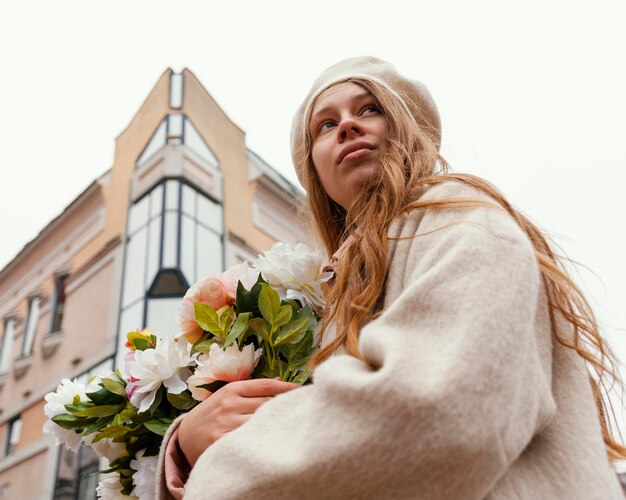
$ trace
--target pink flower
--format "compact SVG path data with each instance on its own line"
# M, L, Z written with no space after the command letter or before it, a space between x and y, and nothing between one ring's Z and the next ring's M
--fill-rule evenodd
M210 396L211 392L199 386L219 381L231 382L249 379L262 353L262 349L254 350L253 344L248 344L240 351L236 343L223 350L216 344L211 345L209 354L200 356L197 361L198 366L195 372L187 381L188 387L194 399L202 401Z
M235 304L237 285L240 280L245 288L249 290L257 280L259 272L250 268L246 262L234 266L218 276L206 276L191 287L180 302L177 313L177 319L180 330L179 334L185 336L190 343L196 343L204 332L195 319L194 303L201 303L206 304L216 310L226 305Z
M207 277L192 286L181 301L178 310L177 319L180 329L180 334L185 336L190 343L194 343L198 341L202 335L203 331L196 321L194 306L195 303L204 303L217 310L225 305L235 302L229 294L225 284L219 277Z

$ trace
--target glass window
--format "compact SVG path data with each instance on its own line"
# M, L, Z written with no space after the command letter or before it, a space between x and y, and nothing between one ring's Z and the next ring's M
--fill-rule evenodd
M147 254L147 264L145 284L145 289L148 289L157 274L160 264L161 240L161 229L162 219L160 216L151 220L149 226L149 232Z
M178 114L168 115L168 129L167 140L168 144L181 144L183 140L183 115Z
M212 165L217 166L218 164L217 159L200 135L190 120L186 118L185 123L184 138L185 144Z
M59 450L57 473L54 492L52 498L54 500L72 500L76 499L85 500L96 500L96 489L98 480L99 460L94 451L89 446L81 446L76 453L61 446Z
M165 191L166 198L165 209L168 210L179 210L179 199L180 183L175 180L169 180L166 182Z
M141 166L155 153L166 143L166 122L167 121L163 120L155 132L137 161L137 166Z
M150 205L150 218L154 217L162 213L163 209L163 186L164 185L160 184L151 191L150 196L151 200Z
M68 275L63 275L56 278L54 299L52 315L51 332L52 333L61 331L63 317L64 313L65 301L66 298L65 287Z
M202 195L198 195L197 206L197 220L201 223L211 228L221 234L223 230L222 206L214 202Z
M39 311L40 297L33 297L29 302L29 306L24 337L21 354L22 356L31 355L34 341L39 318Z
M9 318L5 320L3 334L0 345L0 373L6 373L9 369L9 365L12 355L13 344L15 333L15 318Z
M221 238L210 230L198 224L197 229L197 239L196 243L197 257L197 275L199 278L207 274L216 274L221 272L223 268L222 259L222 251Z
M126 257L124 281L123 301L123 305L127 305L132 302L143 296L145 291L144 284L144 279L146 255L147 231L147 227L144 227L131 236L126 249Z
M183 75L181 74L172 73L170 76L170 87L169 104L170 108L174 109L178 109L182 107L183 97Z
M130 235L147 222L149 213L149 208L150 196L144 196L141 200L131 206L129 213L129 217L127 233Z
M7 455L13 452L19 443L20 440L22 424L21 415L19 415L7 423L8 428L7 431L5 445L4 450L4 454Z
M189 287L185 279L177 269L166 269L159 272L152 285L148 293L149 296L158 297L158 296L162 297L183 296Z
M163 251L162 268L172 268L177 266L178 231L178 212L166 212L165 217L165 221L163 243Z
M144 308L144 301L141 300L127 308L122 312L120 320L120 333L125 343L127 333L144 328L143 318Z
M185 215L183 215L181 219L182 224L181 227L181 269L188 283L194 283L197 278L195 272L195 239L196 225L193 219Z
M181 204L183 213L188 214L191 218L195 217L195 210L197 193L194 189L184 183L182 186L182 202Z
M176 314L179 303L181 299L179 296L175 298L152 298L148 300L147 323L156 335L162 337L175 335L178 331L176 320Z

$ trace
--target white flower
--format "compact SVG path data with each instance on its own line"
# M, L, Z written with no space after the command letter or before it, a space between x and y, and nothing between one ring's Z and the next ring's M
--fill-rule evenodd
M45 396L46 404L44 407L44 412L48 418L43 427L43 431L54 436L57 444L63 444L69 449L73 451L77 451L81 443L82 434L75 431L65 429L53 422L51 419L59 414L69 413L65 408L65 404L72 404L75 396L79 396L81 401L85 401L88 399L86 395L86 387L75 379L74 382L64 377L58 387L56 391L49 393Z
M155 491L158 456L143 457L145 450L140 450L136 456L136 460L130 461L130 466L136 471L133 475L133 483L134 487L131 493L141 500L154 500L155 496Z
M105 500L139 500L133 495L129 496L121 494L122 486L119 480L120 476L115 472L111 473L99 475L101 479L96 490L98 498Z
M87 436L84 440L85 444L87 444L94 450L98 457L102 457L107 459L109 463L110 463L122 457L127 455L126 444L122 442L123 443L114 442L112 439L106 438L94 443L93 440L96 435L96 433Z
M187 381L192 397L198 401L202 401L208 398L211 394L208 390L198 387L218 381L233 382L250 378L263 351L262 347L255 351L253 344L245 345L240 352L236 342L224 350L216 344L211 344L209 355L203 355L198 358L198 367L195 372Z
M332 272L323 272L324 262L322 254L318 251L311 251L306 245L299 243L295 245L279 242L274 244L270 251L259 257L256 266L270 286L276 290L282 299L296 299L316 310L322 308L325 303L325 296L321 285L332 277Z
M181 394L187 387L185 382L191 374L190 366L195 365L197 353L192 355L190 351L191 347L185 338L176 339L167 338L158 340L155 348L142 351L135 351L134 360L127 363L126 367L131 378L132 385L135 389L126 393L131 393L130 398L132 404L138 408L139 412L144 412L149 409L155 398L157 391L163 384L171 394Z

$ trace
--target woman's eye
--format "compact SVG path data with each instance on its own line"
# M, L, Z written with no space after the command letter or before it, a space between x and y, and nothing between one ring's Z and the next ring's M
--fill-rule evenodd
M378 106L372 104L372 105L365 106L362 111L361 114L369 113L374 112L372 113L376 113L380 112Z
M320 124L318 128L319 131L322 132L331 128L334 124L331 120L326 120L321 123Z

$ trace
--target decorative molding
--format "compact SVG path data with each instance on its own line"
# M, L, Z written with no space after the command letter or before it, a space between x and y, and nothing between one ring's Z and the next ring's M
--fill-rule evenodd
M16 450L8 455L0 458L0 474L27 460L46 451L51 448L54 449L54 442L49 438L52 436L45 436L31 443L20 449Z
M16 358L14 362L14 368L13 366L14 376L15 379L19 379L23 377L27 372L33 362L33 353L26 355L22 355Z
M43 358L48 358L54 354L58 347L61 343L63 339L63 331L58 331L56 332L52 332L44 335L42 339L42 352Z

